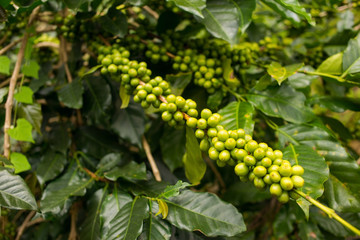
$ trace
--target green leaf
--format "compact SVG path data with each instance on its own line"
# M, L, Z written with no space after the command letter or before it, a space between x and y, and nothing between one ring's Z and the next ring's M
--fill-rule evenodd
M26 86L22 86L20 89L20 91L15 94L14 93L14 98L19 102L29 104L33 104L33 93L32 89Z
M48 193L40 202L40 208L42 213L50 212L59 211L68 199L73 196L82 196L85 194L85 190L87 186L91 183L92 183L93 179L89 179L91 180L86 180L78 181L75 183L71 185L66 186L58 190L49 192Z
M286 236L292 232L294 228L294 222L296 221L296 217L294 213L290 211L290 209L286 207L282 207L279 212L276 216L273 223L274 235L275 238L278 239L286 238Z
M124 37L127 33L128 28L127 17L120 11L111 8L109 14L101 16L98 20L101 27L106 31L110 33L115 36L122 37Z
M82 75L81 74L81 78L82 78L88 75L92 75L94 73L99 69L103 67L103 65L99 64L101 65L97 65L88 70L87 72Z
M237 79L234 73L234 71L231 64L231 59L227 59L222 62L223 73L223 77L227 86L231 88L236 88L240 85L240 81Z
M357 98L338 97L332 96L321 96L319 97L314 97L309 99L310 102L320 104L320 106L324 107L332 111L337 112L343 112L347 110L358 111L360 111L360 100Z
M8 131L8 135L9 133L10 137L18 141L26 141L34 143L34 141L32 135L32 126L26 119L20 118L19 120L18 118L16 123L17 123L15 128L10 128Z
M315 21L311 18L311 14L310 14L301 6L297 0L273 0L285 8L305 18L311 25L315 25Z
M324 240L324 238L320 230L317 225L312 222L305 221L301 221L298 225L299 229L299 233L302 237L302 239L307 240Z
M0 103L2 103L4 99L4 98L8 93L8 87L4 87L6 88L0 88Z
M144 133L145 129L145 119L144 112L141 106L137 104L132 103L125 109L118 110L113 118L113 121L111 126L114 131L122 138L126 139L131 143L141 147L142 143L141 138Z
M101 234L101 226L100 224L101 220L100 216L102 207L102 205L107 195L107 191L106 188L104 189L98 189L93 195L90 199L87 205L87 215L84 222L82 224L80 228L80 239L96 240L100 240L102 235Z
M232 102L230 103L219 111L219 114L223 115L222 116L221 125L223 125L225 129L230 130L235 130L240 128L244 129L246 133L252 135L255 123L253 119L254 109L252 105L246 102L242 102L238 101L239 102Z
M184 90L191 81L192 79L192 72L190 72L188 73L169 74L166 75L166 80L170 83L171 87L171 90L174 95L181 95Z
M295 91L294 89L289 86L285 85L281 85L280 87L270 88L266 90L249 94L247 96L248 101L254 105L257 108L267 115L275 117L280 117L287 121L297 123L302 123L311 121L314 117L314 115L311 110L311 109L305 106L304 103L306 99L303 93Z
M287 8L282 6L282 5L277 3L276 1L270 0L262 0L262 2L263 2L268 6L282 17L289 20L291 23L297 27L299 27L301 22L300 16L291 11Z
M0 56L0 73L2 74L9 75L10 73L10 66L11 60L6 56Z
M253 183L249 182L244 182L238 181L229 186L229 187L222 198L223 200L232 204L236 206L239 206L251 203L251 204L256 203L262 202L267 199L271 199L271 195L269 191L260 191L256 188L255 187Z
M144 226L144 230L143 231L139 238L139 240L169 240L171 236L171 227L167 222L162 220L158 217L153 215L151 213L149 219L145 220Z
M194 185L195 185L199 184L204 175L206 171L206 165L202 157L200 148L198 142L192 129L188 127L186 127L186 152L183 158L184 165L185 169L185 174L188 180Z
M38 210L36 201L33 195L23 179L19 176L10 174L7 170L2 170L0 173L0 206L5 207L12 209Z
M180 190L192 185L186 182L182 182L181 180L177 180L179 181L174 185L170 185L165 188L165 190L156 198L168 198L172 197L177 196L180 194Z
M30 165L26 156L20 153L14 152L12 152L10 156L10 160L13 165L14 165L15 169L15 174L26 171L31 169L31 165Z
M105 239L109 240L118 239L131 240L135 240L141 233L143 225L143 221L148 215L148 200L144 198L135 198L133 202L127 204L121 209L110 223L109 232L105 238Z
M318 209L313 209L311 212L311 219L312 219L317 222L320 227L331 233L337 237L346 237L350 235L351 233L347 228L340 223L334 219L330 218L320 210Z
M203 16L201 10L205 8L206 6L206 0L167 0L167 2L172 2L178 7L199 17L202 18L203 18Z
M127 204L132 202L133 200L129 194L125 193L119 193L115 190L114 193L107 196L103 203L101 213L100 211L101 224L102 228L101 235L104 236L106 235L109 229L108 229L111 221L122 208Z
M354 24L354 15L351 10L348 9L348 10L339 13L340 17L340 18L337 23L337 26L338 32L342 32L346 30L352 30L352 28Z
M305 169L303 177L305 181L304 187L302 189L303 192L315 199L319 198L323 194L324 190L324 183L329 177L329 169L326 163L324 158L318 155L311 147L304 145L297 146L289 146L283 151L284 155L284 159L286 159L290 161L292 165L296 165L296 157L298 161L298 163ZM307 217L309 216L309 205L307 201L302 198L298 198L297 202L304 212Z
M125 88L122 84L120 87L119 95L121 99L121 107L119 108L123 109L128 107L130 100L130 95L128 94L127 93Z
M315 126L297 125L289 124L279 129L284 132L289 136L279 135L281 143L285 143L288 140L293 142L293 140L312 148L321 156L325 158L326 162L330 169L330 178L325 184L325 192L324 194L330 207L341 212L344 211L359 211L360 207L360 185L358 179L360 179L360 167L352 157L348 155L345 148L341 146L339 142L332 137L325 129ZM290 136L293 139L289 139Z
M18 107L18 117L26 119L34 128L38 133L41 133L41 126L43 118L41 109L41 105L37 103L35 103L31 105L23 104L19 104Z
M302 73L295 73L295 74L288 77L288 79L289 85L295 89L301 89L305 88L310 87L310 85L314 80L318 79L318 76L314 75L310 75ZM304 66L306 67L301 68L301 70L309 71L310 72L315 70L313 68L309 66ZM258 88L257 90L259 90Z
M77 109L78 109L82 108L83 104L83 102L82 95L84 91L82 83L78 80L74 80L73 82L69 83L64 86L58 91L58 95L59 101L64 103L64 105L70 108Z
M282 67L280 63L276 62L271 62L271 64L267 67L267 71L269 75L277 81L279 85L290 76L296 73L303 65L302 63L290 65L288 66Z
M224 97L223 92L221 91L214 91L216 92L210 95L209 96L207 100L207 107L212 110L215 109L217 109L221 104Z
M124 163L124 159L122 158L122 154L118 153L109 153L102 158L98 164L97 167L98 170L103 172L104 171L108 171L112 169L116 166L121 164Z
M87 2L89 0L80 0L76 1L68 0L63 0L63 1L66 5L68 7L72 9L76 9L80 7L83 3Z
M171 127L166 126L164 130L163 134L160 139L160 144L162 156L162 159L172 172L179 167L183 166L182 158L186 150L185 144L186 142L186 135L184 129L182 129L178 130Z
M318 72L336 75L341 75L343 71L342 65L343 53L341 52L331 56L321 63L321 64L317 69L316 71Z
M38 63L36 61L32 60L27 64L23 65L22 71L24 75L28 77L32 77L36 79L40 78L39 77L38 73L40 69L40 67Z
M64 169L65 165L67 162L66 156L64 154L53 152L55 151L48 150L42 157L37 167L36 174L38 178L40 185L42 185L46 182L53 179L59 175Z
M360 35L358 35L355 39L351 39L348 44L343 54L342 63L342 68L344 72L343 75L359 73L360 71Z
M65 156L67 153L67 151L70 146L71 142L71 140L68 132L65 126L58 124L54 126L53 126L51 131L49 133L48 141L51 149L55 151L63 153Z
M173 225L181 229L189 231L199 231L209 237L222 236L232 237L245 231L246 227L243 221L243 217L234 206L219 199L216 195L208 193L195 193L191 191L184 191L178 196L172 198L168 201L166 200L169 210L169 214L166 219Z
M130 181L141 180L145 180L147 179L145 162L143 163L137 164L136 162L132 161L131 162L124 166L120 167L116 167L111 170L107 172L105 172L104 176L108 179L112 181L116 181L118 178L122 178L127 180Z
M206 3L206 7L202 11L204 18L198 18L198 21L204 24L207 30L215 37L223 39L233 45L236 41L238 30L240 26L239 17L239 12L236 3L238 1L228 0L208 0Z

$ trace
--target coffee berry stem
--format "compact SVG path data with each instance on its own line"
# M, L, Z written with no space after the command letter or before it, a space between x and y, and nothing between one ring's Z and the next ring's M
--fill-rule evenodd
M332 209L322 204L310 196L299 190L295 189L292 191L299 195L312 204L317 207L328 215L329 218L333 218L334 219L350 230L354 233L360 236L360 230L353 226L342 218L337 214L336 214L335 210Z

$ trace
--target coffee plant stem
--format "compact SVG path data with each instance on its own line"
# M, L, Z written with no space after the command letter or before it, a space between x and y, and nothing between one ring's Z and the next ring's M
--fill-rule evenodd
M300 195L302 197L309 202L327 214L329 218L333 218L334 219L353 232L359 236L360 236L360 230L353 226L338 215L336 214L335 210L332 209L322 204L310 196L299 190L295 189L293 191Z
M148 160L150 164L152 171L157 182L158 180L158 182L162 181L161 177L160 172L152 155L150 147L148 142L145 137L144 135L142 138L142 140L143 146Z
M311 72L304 70L299 70L298 72L304 73L310 75L316 75L331 78L336 80L340 82L344 82L356 85L360 85L360 83L344 79L344 78L347 74L350 68L348 70L344 71L344 72L341 76L337 76L330 74L318 72Z
M246 102L246 100L239 94L230 89L229 87L224 84L221 86L227 91L237 98L237 99L241 101Z

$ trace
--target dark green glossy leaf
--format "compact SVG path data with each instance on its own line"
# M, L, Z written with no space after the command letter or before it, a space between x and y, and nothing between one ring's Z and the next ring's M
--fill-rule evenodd
M216 110L221 104L224 97L223 92L221 91L214 91L216 92L210 95L209 96L207 100L207 107L212 110Z
M230 103L219 111L219 114L223 115L222 116L221 126L222 124L226 130L235 130L240 128L244 129L246 133L252 135L255 123L253 119L254 109L252 105L246 102L242 102L238 101L239 102L232 102Z
M65 126L59 125L55 125L52 129L52 131L50 131L48 140L49 142L50 148L54 150L54 151L62 152L65 156L69 147L70 147L71 141L69 134Z
M53 179L59 175L63 170L65 165L67 162L66 156L62 154L49 150L42 157L40 162L37 167L36 172L39 182L42 185L46 182Z
M115 36L123 37L126 35L128 27L127 18L126 16L119 11L117 11L117 14L111 14L114 16L108 15L110 14L102 16L99 18L99 22L102 28L106 31L110 33Z
M180 190L192 185L186 182L182 182L180 179L175 185L171 185L167 186L165 190L157 197L160 198L168 198L172 197L177 196L180 194Z
M302 73L295 73L295 74L288 77L288 79L289 85L295 89L302 89L310 86L310 85L314 80L318 79L318 76L314 75L309 75ZM301 69L301 70L310 71L310 72L315 70L312 67L306 66Z
M142 229L143 225L143 221L148 215L148 200L144 198L137 198L132 202L127 204L121 208L121 209L110 223L109 229L109 233L107 235L104 239L111 240L115 239L134 240L141 234Z
M347 153L345 148L340 145L326 130L319 127L311 126L287 124L289 125L279 128L292 138L292 139L283 135L279 135L281 142L290 141L294 140L302 144L307 145L315 150L319 155L324 157L330 169L330 177L325 186L325 193L324 193L331 208L340 211L355 211L360 209L360 184L358 180L360 177L360 167L352 157Z
M349 230L340 223L335 220L330 218L320 210L318 209L313 208L311 212L311 219L312 219L317 222L319 226L329 232L338 237L345 237L350 235L351 233Z
M63 0L67 7L72 8L70 9L74 9L78 8L84 3L90 0L80 0L76 1L68 0Z
M205 8L206 4L206 0L167 0L168 2L172 2L178 7L199 17L203 18L203 16L201 10Z
M134 144L141 147L142 143L141 138L144 133L145 129L145 119L144 112L142 108L139 104L130 103L126 109L121 109L117 111L113 119L111 127L120 137L125 139Z
M318 155L311 147L304 145L300 145L296 146L289 146L283 151L284 155L284 159L286 159L290 161L292 165L296 165L296 158L299 165L300 165L305 169L303 177L305 181L304 187L302 189L303 192L315 199L319 198L323 194L324 190L324 183L329 177L329 169L326 163L324 158ZM298 198L297 202L304 212L307 217L309 216L309 204L304 198Z
M190 71L189 73L185 73L171 74L166 75L166 80L170 83L171 87L172 93L176 95L181 95L184 90L189 83L191 82L192 78L192 74Z
M233 184L229 186L222 199L236 206L237 206L250 203L257 203L262 202L267 199L271 198L269 191L260 191L256 188L255 187L253 183L247 182L245 183L243 182L238 181Z
M82 224L80 228L80 239L96 240L100 240L101 238L101 229L100 220L101 222L100 216L102 208L101 208L104 201L107 195L107 190L105 189L98 189L93 195L90 199L88 203L87 210L87 215L84 222Z
M293 231L294 227L293 225L296 219L296 217L294 213L290 211L289 207L288 207L283 206L280 210L275 219L273 223L274 235L277 239L280 239L285 237Z
M101 230L102 236L106 235L109 229L110 223L111 221L122 208L127 204L132 202L133 200L129 194L125 193L119 193L115 190L113 194L109 194L104 201L102 207L100 214L102 231Z
M70 108L78 109L82 108L83 102L82 95L84 91L81 81L76 80L70 83L69 83L64 86L58 91L58 95L59 101L64 103L64 105Z
M321 105L321 106L331 110L331 111L338 112L343 112L347 110L358 111L360 111L360 100L357 98L338 97L334 96L321 96L319 97L314 97L310 99L309 99L311 103L316 103Z
M170 239L171 235L171 227L166 221L162 220L158 217L151 213L149 219L146 220L144 224L144 229L142 234L140 235L139 240L166 240Z
M37 204L35 199L33 195L28 187L24 181L20 176L11 174L6 170L2 170L0 173L0 202L1 206L13 209L37 210Z
M260 92L255 92L247 95L247 99L257 108L267 115L275 117L279 117L290 122L299 123L309 122L314 118L314 114L312 113L311 109L305 106L304 103L306 98L303 93L295 91L294 89L289 86L285 85L280 85L282 86L273 88Z
M177 130L171 127L165 127L164 132L161 138L160 139L160 143L162 155L162 159L172 172L177 168L183 166L182 158L186 150L185 144L186 142L186 135L184 129Z
M19 102L29 104L33 104L33 92L30 88L26 86L22 86L20 89L20 91L15 94L14 93L14 98Z
M34 128L38 133L41 133L41 130L40 130L42 122L43 116L42 117L41 105L37 103L35 103L31 105L21 104L18 105L18 117L26 119Z
M146 167L144 163L138 164L133 161L122 167L116 167L111 170L107 172L105 172L104 176L108 179L114 181L116 181L116 179L121 178L131 181L140 180L146 180L147 178L146 171Z
M324 237L321 232L316 223L315 225L313 222L302 221L298 224L299 230L299 232L302 237L302 239L307 240L324 240Z
M87 187L92 183L93 179L89 179L91 180L86 180L78 181L72 184L55 191L49 191L45 197L44 196L40 202L41 213L51 212L55 212L59 211L68 199L73 196L83 196L85 193L86 187Z
M233 205L226 203L219 199L216 195L208 193L195 193L191 191L184 191L178 196L172 198L168 201L166 200L169 209L169 213L167 220L176 227L190 231L194 231L196 230L201 232L207 236L224 236L231 237L245 231L246 229L242 216Z
M192 129L188 127L186 127L186 152L183 158L184 165L185 169L185 173L187 178L191 183L195 185L199 184L204 175L206 171L206 165L202 157L200 148L198 142Z
M25 141L34 143L34 141L32 135L32 126L26 119L20 118L21 119L17 119L16 123L17 123L15 128L12 128L8 130L8 135L9 133L10 137L18 141Z
M350 40L343 54L342 63L343 71L349 74L352 74L360 72L360 38L358 34L357 38L353 39Z

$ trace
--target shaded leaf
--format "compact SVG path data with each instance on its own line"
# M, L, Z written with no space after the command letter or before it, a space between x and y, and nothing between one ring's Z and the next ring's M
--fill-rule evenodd
M314 118L314 114L312 113L311 109L305 106L304 103L306 99L303 93L295 91L294 89L289 86L285 85L281 85L280 87L271 88L260 92L255 92L247 95L247 100L251 103L257 108L267 115L275 117L279 117L291 122L298 123L309 122Z
M70 107L68 108L78 109L82 108L83 102L82 95L84 91L81 81L76 80L72 82L67 84L61 88L58 92L58 97L60 102L63 102L65 106Z
M84 195L86 191L85 190L87 186L91 183L92 183L93 179L89 179L91 180L84 180L78 181L72 184L67 186L63 186L61 189L53 191L49 191L45 197L44 196L40 202L40 204L41 212L44 213L48 212L59 211L68 199L73 196L82 196Z
M162 159L172 172L177 168L183 166L182 158L186 150L186 145L185 147L186 139L186 135L184 129L177 130L171 127L165 127L164 132L160 140L161 151L162 155Z
M2 103L4 99L4 98L8 93L8 87L3 87L5 88L0 88L0 103Z
M141 233L143 225L143 220L147 217L148 213L148 200L144 198L135 198L133 202L127 204L121 209L110 223L109 229L109 233L107 235L104 239L110 240L120 238L118 239L131 240L136 239Z
M252 135L255 123L253 119L254 109L252 105L246 102L242 102L238 101L239 102L232 102L230 103L219 111L219 114L223 115L222 116L221 125L223 125L225 129L230 130L235 130L240 128L244 129L246 133Z
M58 124L54 126L49 133L49 137L48 140L50 147L52 150L60 152L66 155L68 148L70 147L71 141L69 134L69 133L65 127L65 126Z
M152 214L151 213L149 219L145 220L143 233L140 235L139 240L169 240L171 236L171 226L165 221L164 221L157 217Z
M140 147L142 146L141 138L144 133L145 129L145 117L143 109L139 104L130 103L126 109L121 109L116 112L111 125L112 128L119 136Z
M97 169L101 171L106 171L110 170L114 167L124 162L123 157L122 159L122 154L118 153L112 153L105 155L100 161L97 166Z
M18 117L26 119L34 128L38 133L41 133L41 126L43 118L41 109L41 105L37 103L35 103L30 105L20 104L18 106Z
M315 103L320 104L320 106L324 107L332 111L337 112L343 112L347 110L358 111L360 111L360 100L357 98L338 97L334 96L322 96L318 97L314 97L309 99L311 103Z
M298 224L299 230L299 232L302 237L302 239L307 240L323 240L324 238L320 230L317 225L312 222L302 221Z
M184 90L191 81L192 79L192 72L187 72L189 73L168 74L166 76L166 80L170 83L171 87L171 90L174 95L181 95Z
M96 240L100 240L102 235L101 234L100 216L102 208L101 208L104 201L107 195L107 191L106 188L104 189L98 189L89 200L87 208L87 215L84 222L82 224L80 228L80 239Z
M199 184L204 175L206 171L206 165L202 157L200 148L198 142L192 129L188 127L186 127L186 152L183 158L184 166L185 170L185 174L188 180L194 185L195 185Z
M37 206L36 201L33 195L23 179L19 176L10 174L7 170L2 170L0 173L0 205L7 208L16 209L37 210Z
M19 102L28 104L32 104L33 102L33 92L30 87L25 86L23 86L19 89L21 90L15 94L14 93L14 98Z
M318 79L318 76L314 75L310 75L302 73L296 73L288 77L288 79L289 85L295 89L302 89L310 86L310 85L314 80ZM309 66L304 66L306 67L301 68L301 70L310 71L310 72L315 70L313 68Z
M76 1L68 0L63 0L67 7L72 8L70 9L74 9L78 8L84 3L90 0L80 0Z
M351 233L347 228L340 223L334 219L330 218L324 213L321 210L313 208L311 212L311 219L312 219L317 222L318 225L322 228L329 232L338 237L346 237L350 235Z
M101 16L98 20L100 24L101 27L106 31L110 33L115 36L122 37L126 35L128 28L127 17L122 13L121 12L114 9L110 9L112 10L109 14Z
M34 143L34 141L32 135L32 126L26 119L20 118L21 119L17 119L16 123L17 123L15 128L10 128L8 131L8 135L9 133L10 137L18 141L25 141Z
M49 150L42 157L39 164L38 165L36 171L36 175L38 178L40 184L42 185L46 182L53 179L59 175L64 169L65 165L67 162L66 156L62 154Z
M31 165L30 165L26 156L20 153L14 152L12 152L10 156L10 160L13 165L15 169L15 174L26 171L31 169Z
M246 229L242 216L233 205L226 203L219 199L216 195L208 193L195 193L191 191L184 191L178 196L171 198L168 202L166 199L169 209L169 213L167 220L176 227L190 231L199 231L207 236L224 236L231 237L245 231Z
M120 167L116 167L109 171L104 174L105 177L110 180L115 181L119 178L121 178L125 179L129 181L140 180L145 180L147 179L145 162L143 163L137 164L136 162L132 161L131 162L124 166Z

